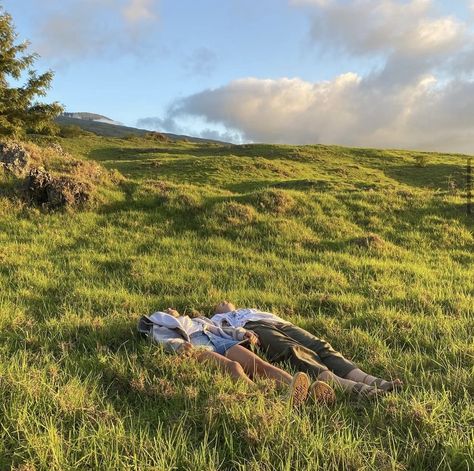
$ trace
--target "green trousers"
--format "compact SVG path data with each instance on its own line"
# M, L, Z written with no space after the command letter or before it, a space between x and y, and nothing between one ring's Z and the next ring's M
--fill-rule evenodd
M315 378L325 371L330 371L340 377L344 377L357 366L338 352L327 342L292 324L280 323L273 323L258 321L250 321L245 324L245 329L253 331L259 336L261 347L266 353L271 363L288 362L295 368L306 373Z

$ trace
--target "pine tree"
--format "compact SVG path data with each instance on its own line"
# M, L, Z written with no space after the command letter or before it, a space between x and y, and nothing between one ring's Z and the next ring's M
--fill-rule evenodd
M45 96L47 91L50 87L53 77L53 72L49 71L39 75L32 67L39 55L26 53L30 42L16 43L18 37L14 28L11 15L0 10L0 136L17 137L21 136L28 132L47 132L54 129L53 119L63 110L58 103L46 104L37 101L37 97ZM14 86L21 82L22 78L27 82L19 86Z

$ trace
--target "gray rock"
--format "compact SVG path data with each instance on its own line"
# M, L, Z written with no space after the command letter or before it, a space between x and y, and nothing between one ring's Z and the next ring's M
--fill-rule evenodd
M59 143L55 142L48 146L55 151L58 154L62 156L67 156L68 154L62 147Z
M26 175L29 169L30 160L30 156L24 147L17 143L13 142L2 142L0 145L0 164L4 169L18 177L21 177Z
M31 202L50 209L54 209L78 206L87 203L90 198L90 187L85 183L76 181L68 177L55 177L43 169L39 168L32 168L26 180L26 193Z

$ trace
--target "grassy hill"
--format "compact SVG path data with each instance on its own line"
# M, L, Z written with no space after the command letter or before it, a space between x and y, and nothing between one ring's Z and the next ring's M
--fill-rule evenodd
M35 470L121 469L186 470L470 470L474 462L474 325L473 318L474 258L473 219L466 216L462 191L464 156L317 146L223 145L185 142L158 143L139 138L127 140L95 136L61 140L61 145L76 157L94 161L125 176L122 182L111 188L103 188L101 202L85 211L49 213L20 204L5 191L0 193L0 469ZM359 404L340 394L336 407L307 407L293 412L262 383L260 392L252 392L193 361L168 356L136 335L136 322L140 315L173 305L181 311L210 313L213 305L221 299L274 312L325 338L371 373L402 378L407 386L401 394L386 397L373 404Z
M121 138L137 136L144 136L151 131L142 129L120 125L97 121L93 119L95 117L109 119L100 115L96 115L91 113L77 113L77 115L81 115L85 118L78 118L62 115L56 118L56 123L65 126L77 126L86 131L91 132L99 136ZM170 133L160 133L172 141L180 141L184 140L192 142L205 143L222 143L222 142L183 135L179 135Z

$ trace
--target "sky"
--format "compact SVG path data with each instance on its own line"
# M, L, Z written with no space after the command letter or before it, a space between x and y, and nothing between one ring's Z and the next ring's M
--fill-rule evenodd
M112 0L0 0L0 5L13 16L19 40L28 39L31 43L30 50L41 54L36 66L39 71L54 69L55 78L47 100L60 102L68 112L84 111L98 113L131 126L236 142L258 142L300 144L334 144L364 147L399 148L474 153L474 0Z

